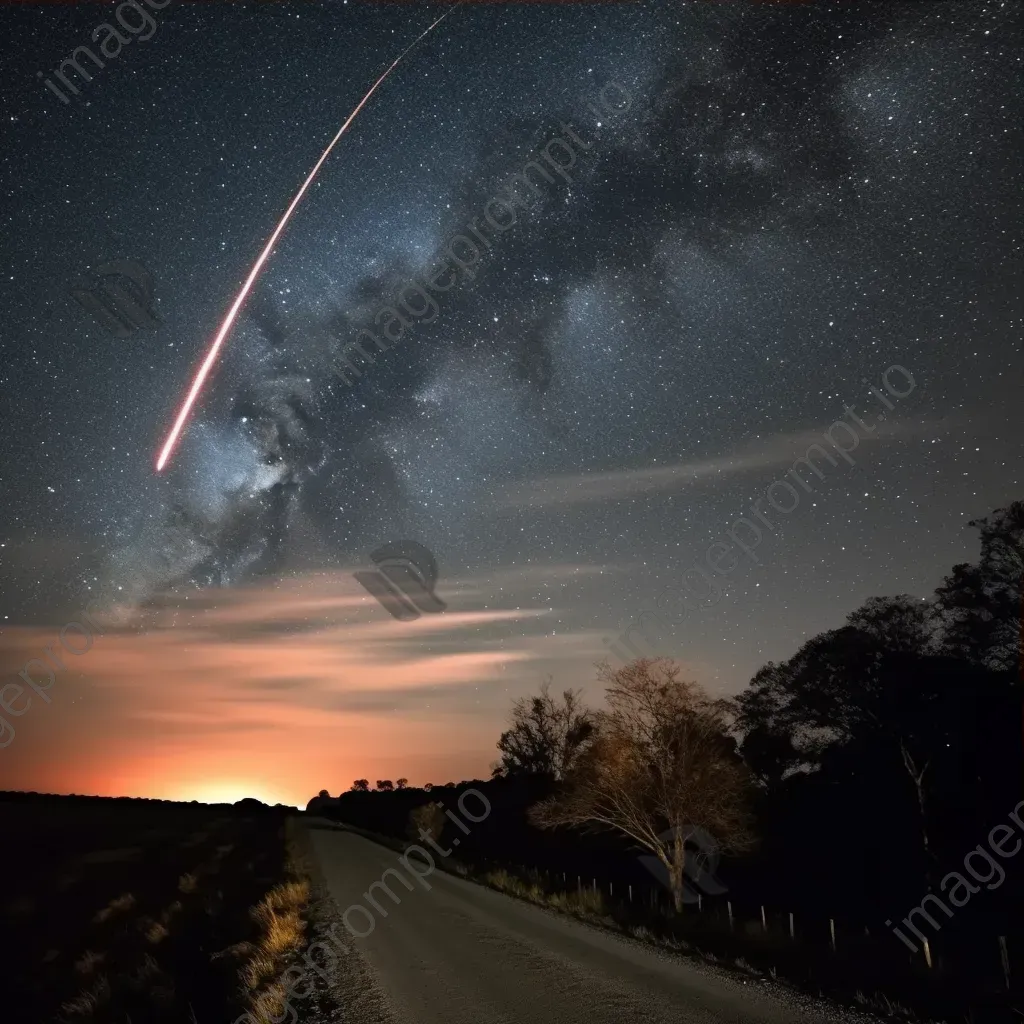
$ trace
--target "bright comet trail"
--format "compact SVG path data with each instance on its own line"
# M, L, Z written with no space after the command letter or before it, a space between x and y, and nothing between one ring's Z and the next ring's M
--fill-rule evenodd
M218 331L196 375L156 461L157 473L165 468L176 446L194 404L207 378L247 296L299 203L333 149L377 89L415 46L451 13L450 9L435 21L402 52L374 83L345 121L327 146L287 208L253 266Z

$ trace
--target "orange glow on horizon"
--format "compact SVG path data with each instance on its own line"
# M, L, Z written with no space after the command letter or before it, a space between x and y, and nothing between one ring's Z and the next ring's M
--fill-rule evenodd
M220 779L193 783L186 783L181 786L180 794L168 798L186 802L196 800L201 803L213 804L220 803L232 804L247 798L253 798L269 805L282 804L299 805L279 794L275 793L260 782L249 782L239 779Z
M598 635L533 633L548 609L479 610L477 593L465 590L475 609L459 610L459 593L445 593L449 611L398 624L344 571L264 580L250 586L194 592L177 608L170 605L148 617L143 631L109 629L80 658L64 654L65 664L44 696L26 685L16 704L23 713L8 720L16 735L0 753L0 789L235 803L244 797L302 807L323 788L335 797L358 779L408 778L412 785L488 778L511 700L534 690L549 672L569 686L587 686L585 671L602 653ZM35 658L32 678L46 684L45 648L56 640L60 627L8 626L0 632L0 658L12 674Z

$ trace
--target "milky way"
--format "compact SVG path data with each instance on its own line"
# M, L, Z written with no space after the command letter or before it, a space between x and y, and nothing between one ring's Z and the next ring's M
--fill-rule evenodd
M408 13L385 6L261 5L257 10L169 7L154 38L107 69L86 98L65 107L37 87L34 70L60 62L62 40L36 38L40 11L10 15L15 63L3 159L10 262L5 298L4 391L11 396L3 477L10 495L3 556L7 616L49 620L84 597L136 581L139 601L169 587L228 586L290 570L356 565L383 539L415 537L437 553L443 578L552 564L554 583L482 600L550 610L539 631L617 633L673 575L692 563L775 475L792 439L826 428L898 362L920 382L889 431L781 531L764 563L737 580L731 601L672 637L671 648L728 689L877 592L927 593L952 563L971 555L966 521L1020 494L1022 452L1008 425L1020 372L1020 14L1012 4L977 4L856 8L701 5L467 7L402 64L402 88L381 90L309 191L254 291L166 478L153 479L151 457L198 351L280 210L336 125L411 31ZM449 243L566 124L584 140L569 180L545 181L512 230L494 235L474 279L437 296L438 310L347 385L336 373L338 352L409 284L440 264ZM155 275L161 326L123 341L107 338L66 295L65 280L112 255L141 260ZM697 481L637 495L629 476L680 464L715 467ZM586 502L525 500L580 472L607 479ZM629 109L609 116L594 102L609 85L630 97ZM89 14L74 10L67 38L84 37ZM254 86L231 84L233 66L244 66Z

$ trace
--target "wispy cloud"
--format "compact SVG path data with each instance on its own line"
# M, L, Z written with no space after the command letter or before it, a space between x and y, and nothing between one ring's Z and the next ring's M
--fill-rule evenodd
M135 631L111 631L95 637L92 648L78 658L62 651L55 627L18 626L0 632L0 657L10 683L29 658L42 658L48 644L61 654L67 667L56 674L49 702L26 688L32 706L12 721L18 735L0 754L0 788L162 794L186 798L203 779L266 778L267 792L283 792L299 803L325 784L337 790L339 763L362 775L415 775L418 762L458 779L486 773L511 699L535 687L554 663L576 665L582 653L591 662L600 646L597 636L549 630L549 607L532 607L509 587L499 608L482 581L468 578L442 591L450 610L398 623L345 572L270 580L231 590L194 591L180 601L165 599L149 610ZM541 576L573 578L572 566L548 566L517 581L528 589ZM45 673L36 665L35 678L45 682Z
M499 508L540 507L633 499L658 492L681 488L691 484L729 479L739 474L787 465L814 444L827 444L823 437L828 425L821 430L799 432L757 439L731 452L702 458L626 469L555 475L514 483L498 494L495 501ZM948 424L935 421L881 422L870 435L861 438L861 443L873 443L882 440L939 434L948 429Z

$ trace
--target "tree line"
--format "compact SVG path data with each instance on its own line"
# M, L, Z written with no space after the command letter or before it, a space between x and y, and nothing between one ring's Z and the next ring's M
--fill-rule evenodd
M845 622L806 641L789 660L765 664L736 698L714 699L670 660L642 658L614 670L607 662L596 669L605 689L604 707L590 708L577 690L552 695L550 683L512 705L490 780L421 787L379 779L375 793L362 778L335 802L325 790L308 805L370 828L399 835L410 822L444 821L425 805L444 805L438 791L485 786L496 811L459 852L482 858L518 857L550 867L602 864L607 870L636 871L637 852L652 852L666 868L676 910L682 910L688 865L707 851L691 842L697 832L710 835L724 854L731 892L770 898L779 906L835 909L872 920L900 912L943 884L943 877L1020 799L1022 774L1021 581L1024 574L1024 502L1016 502L972 523L981 539L978 561L954 566L928 601L903 595L871 598L848 615ZM1002 928L1013 897L970 908L960 928Z

